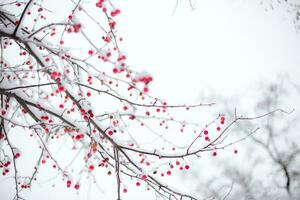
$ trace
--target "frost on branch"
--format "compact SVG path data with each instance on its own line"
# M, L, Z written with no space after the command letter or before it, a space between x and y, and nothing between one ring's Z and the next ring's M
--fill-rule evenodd
M0 167L3 177L13 173L15 184L15 199L22 199L22 191L32 187L39 174L40 169L49 162L66 183L66 187L80 190L83 174L91 175L98 170L105 171L107 175L115 175L118 200L128 191L128 186L133 182L136 186L154 190L161 198L176 199L185 198L200 199L187 191L183 192L165 183L163 179L177 171L189 170L191 164L188 158L209 151L216 157L217 151L230 145L223 142L229 133L229 129L238 121L251 120L264 117L276 111L253 117L243 117L236 114L233 119L226 119L226 115L220 114L212 118L208 117L206 122L190 123L171 114L180 109L189 112L204 107L211 107L213 103L189 105L173 105L162 99L151 96L151 83L153 79L149 72L133 70L127 63L127 56L121 48L123 39L117 31L118 19L122 12L110 1L100 0L91 5L71 0L62 1L61 5L66 5L66 13L61 13L47 8L47 1L7 1L0 6L1 67L0 92L1 98ZM39 153L32 165L32 171L24 174L18 164L19 160L30 156L22 153L22 146L17 145L16 132L22 132L22 137L30 138L32 149L38 149ZM70 149L74 154L70 163L63 162L54 152L53 148L63 141L71 145ZM84 167L78 170L70 170L71 163L77 159L82 160Z

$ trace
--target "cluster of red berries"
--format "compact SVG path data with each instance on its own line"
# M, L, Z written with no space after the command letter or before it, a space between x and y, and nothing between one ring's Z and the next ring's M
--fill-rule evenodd
M59 72L55 71L53 71L50 76L51 80L56 80L54 81L60 82L61 80L61 75L63 75Z
M96 7L102 8L103 6L103 4L105 0L100 0L96 3Z
M111 17L114 17L121 13L121 10L120 9L116 9L112 11L111 11L110 15L111 13Z
M26 184L21 184L21 188L24 189L29 189L30 187L30 185Z
M72 184L72 181L71 180L67 180L66 184L68 189L69 188L70 188ZM74 185L74 189L79 190L80 186L79 183L77 183Z
M2 175L4 176L9 173L9 167L11 164L12 163L8 160L5 162L0 162L0 167L2 170Z

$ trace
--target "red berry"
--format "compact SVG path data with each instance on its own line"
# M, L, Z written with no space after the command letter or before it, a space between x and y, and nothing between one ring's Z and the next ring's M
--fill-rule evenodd
M220 119L220 121L225 121L225 117L223 115Z
M149 92L149 88L148 87L144 87L143 90L144 93L148 93Z
M14 158L16 159L20 157L22 155L18 152L16 153L15 154Z
M71 185L71 180L68 180L67 183L67 184L68 189Z
M116 68L113 68L113 73L115 74L119 72L120 71Z
M90 171L93 171L94 169L94 165L90 165L89 168Z
M109 130L108 133L111 137L113 135L113 131L111 130Z
M80 186L78 183L74 185L74 187L77 191L80 187Z
M59 86L58 91L60 92L64 91L64 86Z
M94 51L93 50L89 50L88 53L89 55L93 55L94 53Z
M141 179L142 177L142 180L146 180L147 179L147 175L142 175Z

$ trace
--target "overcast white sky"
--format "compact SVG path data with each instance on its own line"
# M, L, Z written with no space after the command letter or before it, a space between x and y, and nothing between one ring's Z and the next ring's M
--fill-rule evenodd
M300 76L300 38L295 31L291 16L282 8L272 12L266 12L263 6L259 6L259 1L229 0L196 0L196 9L191 11L188 2L180 0L176 12L172 15L176 0L161 1L157 0L149 1L130 0L121 2L123 14L119 19L120 33L124 35L126 47L130 63L141 68L145 68L152 73L155 79L153 86L153 92L184 101L189 101L201 91L211 87L223 94L230 95L245 90L256 81L274 80L279 73L286 73L291 75L294 81Z

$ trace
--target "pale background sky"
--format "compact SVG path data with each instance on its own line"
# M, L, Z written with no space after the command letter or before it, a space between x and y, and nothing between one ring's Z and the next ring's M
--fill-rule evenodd
M122 12L117 21L119 25L118 32L124 37L123 48L128 56L128 63L139 69L145 69L153 75L154 81L151 85L151 94L164 98L170 102L179 103L194 103L199 100L199 94L208 92L212 88L216 92L227 97L247 92L256 81L275 80L279 73L290 75L293 81L299 83L298 78L300 74L300 36L296 33L292 18L285 10L279 8L271 12L266 12L263 6L259 6L259 1L231 0L196 0L196 9L192 12L187 1L179 0L176 12L172 16L176 0L153 0L149 1L133 0L116 2ZM111 184L115 184L114 176L111 180L103 179L106 183L102 188L106 194L88 191L95 191L95 187L88 184L83 185L78 197L73 190L69 191L65 188L65 184L60 182L60 178L54 181L57 184L55 188L51 189L52 182L38 185L29 196L29 200L40 199L42 194L44 200L61 199L115 199L115 191ZM143 196L147 199L155 199L152 192L145 194L145 190L132 188L130 192L124 196L124 199L138 199ZM0 177L0 200L5 200L9 194L8 184L4 185ZM54 8L61 4L59 0L50 2ZM51 172L45 171L45 177L51 176ZM178 181L176 186L181 187ZM104 177L99 175L99 179Z
M274 80L279 73L286 73L291 75L294 81L300 74L300 55L300 37L296 34L292 18L285 10L280 8L272 12L265 12L264 7L259 5L259 1L229 0L202 0L196 1L196 9L192 12L187 1L180 1L173 17L172 14L176 0L161 1L157 0L149 1L130 0L121 2L123 7L123 15L119 20L119 30L124 36L125 49L129 56L130 64L146 69L152 73L155 79L153 83L153 92L157 92L161 96L166 95L186 102L197 96L199 92L208 88L213 88L220 93L229 95L246 90L255 81Z

